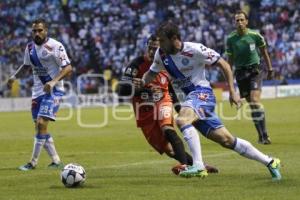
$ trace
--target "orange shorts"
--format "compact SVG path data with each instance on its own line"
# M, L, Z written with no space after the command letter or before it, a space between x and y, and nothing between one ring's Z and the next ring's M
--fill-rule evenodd
M152 111L153 115L150 119L149 116L149 112L147 115L147 123L143 123L139 126L142 130L145 137L150 145L157 151L161 154L162 154L167 150L168 144L169 143L166 139L162 130L160 129L165 125L169 125L173 126L173 107L171 102L162 102L160 103L156 103L155 107Z

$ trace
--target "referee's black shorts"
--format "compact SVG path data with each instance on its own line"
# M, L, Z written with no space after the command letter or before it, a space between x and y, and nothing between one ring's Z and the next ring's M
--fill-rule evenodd
M250 96L251 89L252 90L261 90L262 85L262 81L263 77L262 72L260 65L255 65L251 66L248 66L246 67L235 71L235 75L237 83L240 93L241 98L245 98Z

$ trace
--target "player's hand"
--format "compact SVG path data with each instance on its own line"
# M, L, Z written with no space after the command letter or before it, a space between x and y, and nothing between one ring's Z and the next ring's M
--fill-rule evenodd
M156 102L162 99L163 95L163 92L161 88L156 86L151 86L152 97L155 102Z
M274 77L274 73L273 69L269 70L267 72L267 80L272 80Z
M145 83L143 79L137 78L133 78L133 80L132 80L135 87L135 88L140 89L144 87Z
M237 96L235 92L232 93L230 93L229 101L230 101L231 106L233 106L233 103L235 105L238 110L242 105L242 102L240 98Z
M15 78L9 78L8 82L7 80L7 85L8 89L11 89L14 81L15 81Z
M155 94L162 94L163 93L161 88L159 87L150 85L152 93Z
M48 82L44 85L44 89L43 89L45 93L50 93L51 92L53 87L54 87L56 83L54 81L50 81Z

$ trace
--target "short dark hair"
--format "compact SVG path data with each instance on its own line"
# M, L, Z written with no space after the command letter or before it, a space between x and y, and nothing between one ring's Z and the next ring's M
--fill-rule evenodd
M31 23L34 24L39 24L39 23L43 24L46 29L48 29L48 25L45 19L41 18L39 18L35 20Z
M235 14L235 15L242 14L244 15L247 20L248 20L248 16L246 12L242 10L238 10Z
M177 36L178 39L181 40L181 35L178 27L175 23L171 22L167 21L169 22L165 22L160 25L158 29L156 35L157 33L158 37L162 37L160 36L167 37L169 39L170 39L174 36Z
M159 41L159 37L154 33L155 34L151 34L147 39L147 45L148 45L150 41L155 41L153 42L158 41Z

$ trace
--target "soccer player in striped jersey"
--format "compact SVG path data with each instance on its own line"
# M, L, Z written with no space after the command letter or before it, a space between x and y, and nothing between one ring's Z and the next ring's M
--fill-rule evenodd
M147 44L147 50L145 54L136 58L125 68L124 73L120 82L118 92L121 98L124 97L128 98L132 96L132 103L136 119L137 126L141 129L148 143L160 154L166 153L170 157L175 159L180 162L181 165L177 165L171 169L176 174L178 174L183 165L193 165L193 158L186 152L182 141L176 132L173 123L173 105L175 98L171 98L169 91L170 87L169 80L169 74L165 71L161 71L152 82L143 88L134 91L134 95L132 89L132 78L142 78L145 72L149 70L153 60L155 51L159 46L159 41L157 36L154 34L149 37ZM212 166L206 164L205 166L208 172L213 173L217 173L219 170ZM177 107L175 108L179 109L181 108Z
M61 168L63 165L57 152L55 147L53 138L48 131L48 125L49 121L55 121L56 116L62 96L64 95L64 88L62 79L71 73L72 68L64 47L60 42L48 37L48 25L44 19L37 19L32 24L32 33L33 41L29 43L26 47L24 59L24 63L20 68L28 67L32 67L34 84L32 88L32 108L31 106L32 117L35 124L36 132L34 138L34 142L32 156L28 163L19 167L20 170L25 171L32 170L37 166L40 153L43 146L51 158L52 162L47 166L51 168ZM8 80L8 86L10 87L15 79L22 71L22 69L18 69L14 75Z
M203 135L215 142L240 154L241 156L258 161L267 167L271 174L273 180L281 180L281 175L279 170L280 166L280 159L270 157L256 149L252 144L247 141L237 137L232 136L230 132L225 128L220 119L214 112L216 102L215 97L209 83L205 77L205 65L216 65L221 68L225 75L229 86L230 100L231 104L240 105L240 99L236 94L234 89L232 72L228 63L215 51L207 47L200 43L182 42L180 31L176 24L170 22L166 22L161 25L157 31L160 43L160 46L155 54L154 60L150 68L145 74L142 79L135 78L134 83L136 88L140 88L150 83L157 75L161 70L166 70L172 78L174 84L182 90L186 97L178 116L176 122L183 134L185 140L190 148L194 162L192 166L186 168L180 172L180 176L185 177L192 177L194 176L203 178L208 175L203 163L202 156L200 139L197 131L192 123L199 120L201 121L196 125Z

